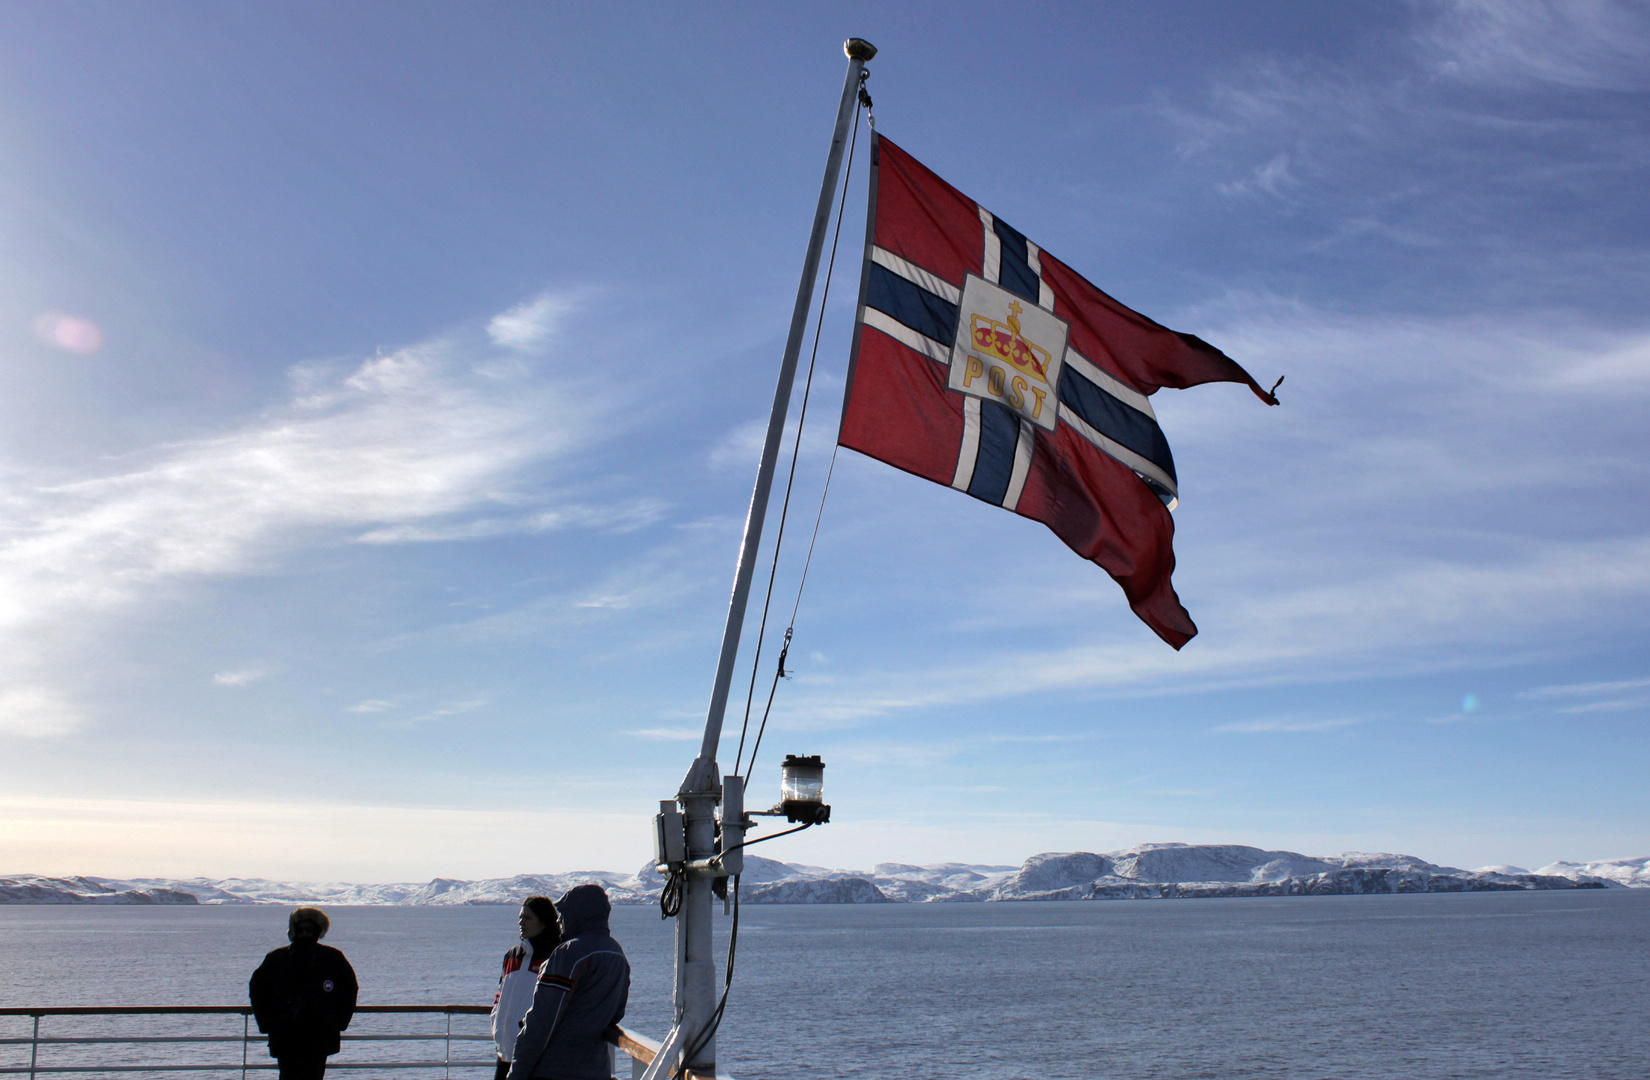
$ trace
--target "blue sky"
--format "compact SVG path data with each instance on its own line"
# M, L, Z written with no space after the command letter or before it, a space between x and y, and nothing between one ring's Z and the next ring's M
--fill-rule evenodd
M1266 383L1287 374L1278 410L1227 384L1156 397L1181 473L1176 586L1203 633L1177 655L1132 617L1113 583L1036 525L846 452L839 458L791 659L753 786L765 799L783 752L822 753L837 821L767 854L830 866L949 859L1015 863L1028 854L1170 840L1241 842L1306 851L1397 850L1464 866L1637 856L1649 851L1650 319L1650 12L1640 3L661 5L63 3L0 12L0 871L406 880L640 865L651 807L675 791L701 728L744 508L842 75L844 36L870 38L879 129L1124 303L1216 343ZM826 312L815 418L804 438L797 500L811 507L828 461L852 318L864 172L849 195L848 253ZM778 596L794 590L800 545L782 560Z

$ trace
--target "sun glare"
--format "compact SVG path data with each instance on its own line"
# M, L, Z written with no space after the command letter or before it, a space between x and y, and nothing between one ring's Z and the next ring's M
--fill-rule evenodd
M45 312L34 321L34 331L38 339L52 347L77 354L88 355L101 350L105 340L103 330L93 321L58 312Z

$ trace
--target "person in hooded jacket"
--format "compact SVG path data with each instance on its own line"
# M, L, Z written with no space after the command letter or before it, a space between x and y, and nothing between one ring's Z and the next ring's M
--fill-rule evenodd
M624 952L609 932L610 901L600 885L586 884L571 889L557 904L564 938L541 970L532 1001L515 1044L508 1080L544 1078L551 1080L610 1080L612 1059L605 1033L623 1018L628 999L630 968Z
M562 938L560 923L554 904L548 897L535 895L524 899L518 920L522 941L505 954L502 973L492 1012L492 1032L498 1055L495 1080L504 1080L514 1056L515 1043L524 1017L532 1003L537 976Z
M355 972L341 951L318 943L330 927L327 915L313 907L298 907L289 915L288 946L270 951L251 977L249 988L251 1004L259 1031L268 1035L269 1053L277 1060L280 1080L319 1080L324 1076L327 1057L341 1049L340 1033L349 1026L356 1004L358 988Z

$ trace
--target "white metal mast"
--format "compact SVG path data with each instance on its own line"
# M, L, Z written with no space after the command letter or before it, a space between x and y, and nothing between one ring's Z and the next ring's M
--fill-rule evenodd
M667 1075L680 1051L692 1049L686 1068L706 1075L715 1073L715 1036L700 1041L715 1013L718 997L712 930L713 880L739 872L742 852L723 860L717 857L716 806L723 803L723 848L741 844L745 827L742 779L731 776L719 783L719 768L715 761L779 450L840 170L865 66L877 50L863 39L851 38L843 46L849 61L822 184L747 519L701 748L678 791L686 834L683 893L676 929L675 1026L645 1078Z

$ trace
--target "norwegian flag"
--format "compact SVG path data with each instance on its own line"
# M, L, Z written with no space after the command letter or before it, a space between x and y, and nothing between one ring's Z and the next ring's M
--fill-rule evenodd
M882 137L873 135L870 225L840 444L1045 524L1074 551L1099 565L1120 584L1137 616L1177 650L1198 632L1171 585L1173 518L1178 486L1173 460L1148 398L1159 389L1219 381L1244 382L1269 405L1278 403L1240 365L1196 337L1171 331L1117 302Z

